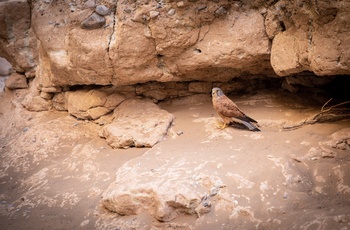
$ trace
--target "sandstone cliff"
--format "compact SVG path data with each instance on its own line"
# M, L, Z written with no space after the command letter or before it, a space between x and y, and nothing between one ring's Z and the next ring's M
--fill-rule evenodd
M248 75L261 74L268 76L286 76L308 70L318 75L337 75L350 73L349 37L350 33L349 21L350 1L306 1L302 0L288 1L229 1L225 0L205 1L169 1L99 0L55 1L49 0L41 1L9 0L0 2L0 10L7 13L0 16L0 47L1 55L11 62L17 72L24 73L29 77L34 77L33 68L36 67L39 89L46 88L54 93L61 90L56 87L80 85L128 85L153 81L215 81L224 82L238 77L243 78ZM101 5L107 6L101 10Z

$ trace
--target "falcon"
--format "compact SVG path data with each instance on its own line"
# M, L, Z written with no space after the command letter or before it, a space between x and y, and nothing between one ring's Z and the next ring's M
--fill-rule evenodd
M231 124L233 123L237 123L244 126L250 130L251 131L260 131L257 127L252 124L252 123L256 123L258 122L243 113L234 102L227 97L220 88L213 88L212 91L212 98L213 106L216 111L223 121L223 125L218 128L222 129L226 128L226 126Z

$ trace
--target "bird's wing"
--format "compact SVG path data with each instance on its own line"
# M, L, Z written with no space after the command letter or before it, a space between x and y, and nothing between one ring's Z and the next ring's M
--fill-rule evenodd
M218 108L217 107L217 111L226 117L234 117L241 120L249 122L256 122L256 121L243 113L231 99L224 95L218 99L216 103Z
M227 117L233 117L244 116L244 114L239 110L237 106L234 102L224 95L219 98L218 98L216 103L218 112Z

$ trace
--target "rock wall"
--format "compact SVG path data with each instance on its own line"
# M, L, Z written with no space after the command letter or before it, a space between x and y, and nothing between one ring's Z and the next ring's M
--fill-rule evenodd
M30 85L40 91L35 93L35 97L39 95L45 100L50 100L50 94L58 94L77 85L109 85L120 86L151 82L197 81L204 82L226 82L236 78L245 79L252 76L275 77L288 76L306 71L319 75L345 75L350 73L350 43L348 39L350 32L350 1L319 1L293 0L267 1L189 0L179 1L161 0L157 1L141 0L80 0L72 1L56 0L29 1L23 0L7 0L0 2L0 10L8 13L0 15L0 56L6 58L12 65L14 70L26 77L28 81L36 75L36 81ZM288 85L292 81L287 81L285 87L293 91ZM53 108L48 101L46 108Z
M0 10L8 13L0 15L0 47L1 55L10 61L17 72L25 73L37 65L36 76L41 87L49 87L80 85L128 85L153 81L226 81L249 74L263 74L267 76L285 76L305 71L311 71L318 75L350 74L350 43L347 38L350 33L349 21L350 1L307 1L303 0L287 1L233 1L223 0L207 1L197 0L171 1L97 0L55 1L49 0L41 1L7 0L0 3Z
M326 75L349 74L350 54L350 44L348 38L350 31L349 21L350 1L280 1L267 11L266 23L275 21L273 25L279 24L283 31L277 34L270 28L272 23L267 23L267 32L272 40L271 57L271 64L274 70L278 75L283 76L294 74L306 70L314 72L317 76Z
M27 77L34 77L34 69L36 65L41 63L37 63L37 38L33 32L32 27L33 24L31 20L31 4L26 0L6 0L0 2L0 23L0 56L7 59L12 65L14 70L21 73L26 73Z
M258 10L251 9L247 6L243 9L238 3L233 5L225 1L220 2L206 1L190 2L182 1L178 2L166 1L131 1L103 2L113 9L105 18L105 24L100 28L96 29L88 28L84 23L86 19L97 20L91 18L95 7L89 8L87 2L77 1L70 4L58 1L52 2L45 2L33 3L33 28L39 40L39 65L38 76L43 87L60 86L81 84L116 85L127 85L152 81L186 81L195 80L218 81L226 81L245 73L273 74L269 61L270 51L270 41L265 32L264 17Z

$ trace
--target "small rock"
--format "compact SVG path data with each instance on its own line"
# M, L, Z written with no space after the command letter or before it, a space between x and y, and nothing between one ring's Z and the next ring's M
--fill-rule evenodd
M61 111L66 111L67 109L66 102L65 93L56 93L58 94L54 94L53 99L52 97L53 106L56 110Z
M26 71L25 74L26 78L34 78L36 74L36 69L34 68L31 69Z
M89 220L85 220L79 225L82 227L83 227L89 224Z
M217 195L218 191L219 193L220 188L216 187L212 187L211 189L210 187L210 196L214 196Z
M46 111L51 109L52 107L52 103L50 100L46 100L39 96L36 96L32 94L27 94L22 102L22 106L24 106L27 110L32 111Z
M214 13L217 15L223 15L227 13L227 10L222 6L220 6L217 10L216 9Z
M288 197L288 193L284 193L283 195L283 199L287 199Z
M158 9L162 8L163 7L163 3L159 2L156 7Z
M41 97L45 99L50 100L53 98L53 94L51 93L41 92L40 94L40 98Z
M183 1L179 1L177 4L177 8L178 6L180 8L185 6L185 3Z
M150 18L156 18L160 13L157 11L151 11L149 12Z
M208 195L204 195L206 196L202 197L202 199L201 203L203 206L204 207L211 207L211 203Z
M130 12L131 14L132 10L128 8L127 8L123 10L124 12L129 14Z
M70 7L70 12L75 12L76 9L74 5L70 5L69 9Z
M46 93L57 93L62 92L62 88L57 86L58 87L54 86L52 87L44 87L39 90Z
M105 25L106 19L98 14L96 13L94 13L91 15L81 23L81 28L84 29L92 30L93 29L97 29L103 27Z
M91 8L95 7L96 3L95 4L95 0L88 0L83 4L83 8L85 9L87 8Z
M173 8L168 11L168 15L172 16L173 15L175 14L176 10Z
M196 9L196 10L201 11L206 9L208 7L205 5L200 5L202 6L198 6Z
M103 16L105 16L111 13L111 11L107 6L103 5L100 5L96 6L95 12L100 15Z

